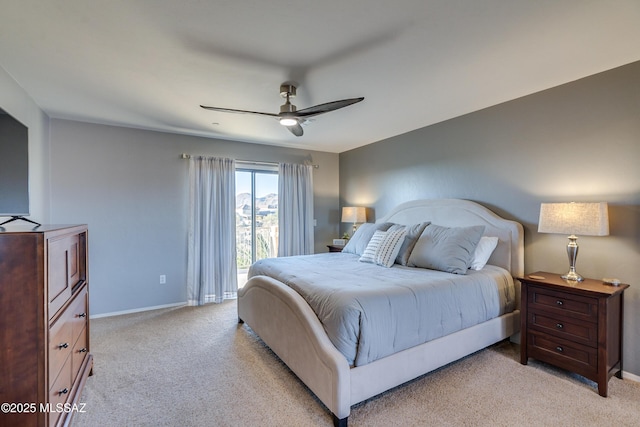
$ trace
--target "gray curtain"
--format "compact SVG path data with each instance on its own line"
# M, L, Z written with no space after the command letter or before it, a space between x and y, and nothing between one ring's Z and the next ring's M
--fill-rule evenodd
M279 168L279 188L278 199L279 235L278 256L308 255L314 253L313 201L313 167L309 165L280 163Z
M219 303L228 298L235 298L237 294L237 281L235 223L235 161L231 159L192 157L189 162L190 204L189 216L187 288L188 287L188 305L201 305L211 302Z

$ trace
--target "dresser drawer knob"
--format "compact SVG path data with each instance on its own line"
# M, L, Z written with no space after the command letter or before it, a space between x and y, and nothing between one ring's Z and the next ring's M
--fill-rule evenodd
M557 323L556 326L558 329L563 329L563 324L559 323Z
M563 306L563 301L559 300L557 300L556 303L558 306Z
M65 349L69 347L69 344L67 343L61 343L63 344L59 344L58 347L59 349L63 349L63 348Z
M557 346L556 349L558 352L563 352L563 348L561 346Z
M88 351L87 348L82 348L77 352L82 353L86 353Z
M86 313L83 313L76 315L80 318L84 318L86 317Z
M59 391L59 395L67 394L69 390L66 388L63 389Z

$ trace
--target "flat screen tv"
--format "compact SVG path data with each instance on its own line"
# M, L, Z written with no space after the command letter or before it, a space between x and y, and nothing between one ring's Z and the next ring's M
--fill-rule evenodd
M29 215L29 193L28 128L3 110L0 108L0 216L9 216L13 218L1 224L19 219L34 222L22 217Z

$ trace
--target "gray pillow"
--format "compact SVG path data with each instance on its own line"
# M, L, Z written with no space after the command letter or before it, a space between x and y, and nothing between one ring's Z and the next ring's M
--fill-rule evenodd
M351 253L359 255L363 254L372 236L377 230L386 231L394 224L391 223L365 223L361 224L345 246L342 251L344 253Z
M478 226L451 228L430 224L424 230L414 247L408 262L408 266L426 268L464 275L466 274L477 245L484 231L485 226Z
M405 266L407 265L411 253L418 239L423 232L426 226L430 224L430 222L424 222L416 224L410 225L408 226L396 224L389 228L389 231L394 231L398 229L405 229L407 233L395 261L395 263Z

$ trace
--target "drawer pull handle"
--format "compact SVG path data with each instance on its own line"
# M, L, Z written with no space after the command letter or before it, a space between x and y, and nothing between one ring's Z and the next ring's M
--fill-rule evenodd
M86 313L83 313L76 315L80 318L84 318L86 317Z
M559 300L557 300L556 303L558 306L563 306L563 301Z
M87 348L82 348L77 352L82 353L86 353L88 351Z
M563 324L559 323L557 323L556 326L558 329L563 329Z
M59 395L67 394L68 392L68 390L69 389L65 388L59 391Z
M63 349L64 347L64 349L68 348L69 344L67 343L61 343L63 344L59 344L58 347L59 349Z
M556 349L558 352L563 352L563 348L561 346L557 346Z

